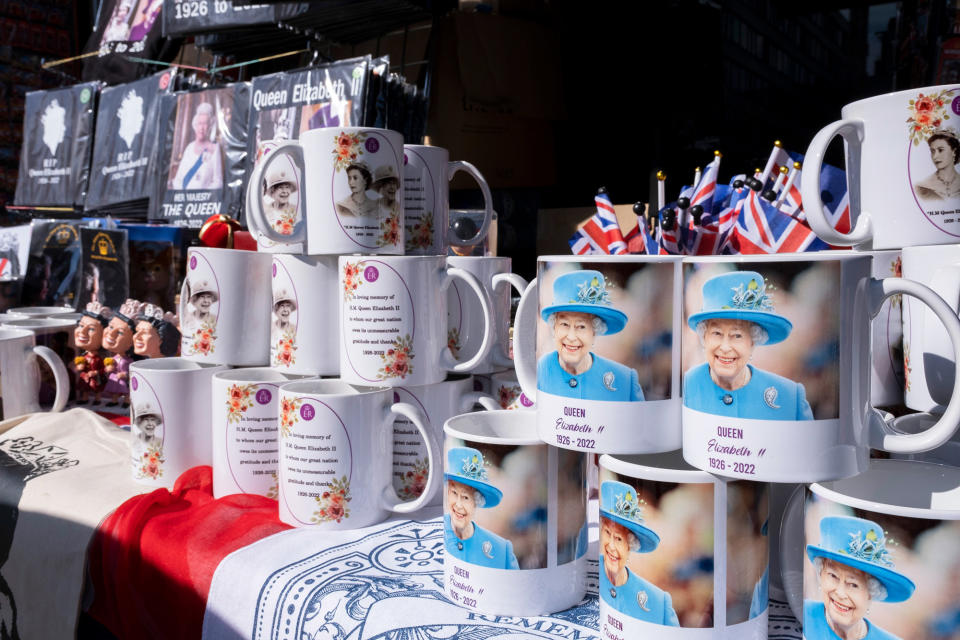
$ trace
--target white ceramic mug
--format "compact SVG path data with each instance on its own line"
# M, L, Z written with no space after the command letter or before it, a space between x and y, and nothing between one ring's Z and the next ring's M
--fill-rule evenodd
M130 364L131 414L131 465L134 480L143 484L171 488L184 471L198 465L211 465L213 460L211 428L205 423L210 414L213 375L227 368L221 365L195 362L181 357L166 357L138 361Z
M866 472L848 479L813 484L795 493L783 518L780 549L783 581L788 599L796 617L802 621L806 640L833 640L839 633L846 637L889 638L955 638L957 603L960 599L960 469L930 463L896 460L873 460Z
M35 335L35 344L51 349L68 371L73 371L74 359L79 354L74 338L75 320L42 316L32 316L25 319L16 319L3 322L1 326L5 329L28 330ZM54 369L40 369L39 400L44 405L55 402L55 397L59 391ZM68 379L72 381L72 376Z
M192 247L188 250L186 276L180 294L179 316L181 336L181 355L194 361L239 366L263 366L268 364L270 355L271 285L271 255L252 251L199 247Z
M279 371L308 375L335 375L339 373L339 353L338 348L339 318L330 312L331 302L337 294L338 274L338 261L336 256L310 256L274 254L272 269L272 297L270 335L270 366Z
M521 295L529 284L523 278L512 272L512 261L509 257L459 256L448 256L447 264L473 274L486 290L492 303L495 325L494 345L481 363L473 369L477 373L490 373L513 367L513 361L510 355L511 287ZM473 292L454 281L447 293L448 341L456 359L460 351L471 353L476 351L483 335L482 326L483 317L479 300Z
M540 441L532 415L526 412L484 411L452 417L444 425L444 581L447 598L468 609L491 615L534 616L564 610L580 602L585 593L588 543L586 503L586 454L549 446Z
M287 383L280 388L279 466L279 518L292 526L332 530L363 528L384 520L392 513L410 513L431 501L439 485L436 463L440 455L438 442L431 434L421 411L412 405L394 402L392 389L354 386L340 380L309 380ZM400 416L405 416L414 426L427 445L427 465L429 469L422 493L413 500L401 501L393 490L391 479L393 430L391 425Z
M450 244L472 246L484 241L492 219L492 197L486 180L476 167L465 161L449 161L449 151L440 147L420 145L404 145L404 210L406 230L405 251L406 255L447 255ZM457 173L462 171L474 178L481 190L484 200L483 219L473 238L459 238L451 227L449 217L449 183Z
M476 403L488 410L495 410L499 408L494 399L486 394L474 391L472 376L454 374L441 382L417 387L393 386L393 402L403 402L417 407L423 414L432 436L439 442L443 438L442 425L451 417L472 411ZM399 497L406 499L418 497L425 489L429 470L427 446L417 432L414 424L404 416L399 416L393 424L393 486ZM429 506L440 504L443 496L435 495Z
M960 237L960 174L955 167L960 161L960 136L956 123L960 118L960 87L945 85L907 90L868 98L844 106L839 120L825 127L813 138L806 152L801 189L804 210L811 227L820 238L834 245L847 246L857 245L870 249L887 249L954 242ZM827 220L821 199L820 175L823 158L832 139L839 134L845 143L849 207L855 225L849 233L837 232Z
M489 296L475 276L461 269L447 265L445 256L383 256L377 257L341 256L339 260L340 286L338 297L340 316L340 369L343 380L356 384L400 385L419 386L443 381L447 372L469 372L482 361L493 345L494 323ZM456 360L449 346L446 322L447 289L455 278L467 285L479 301L482 318L482 334L474 353L460 353Z
M601 637L686 639L703 638L747 638L761 640L767 637L769 526L769 485L745 481L728 481L689 466L678 451L667 453L616 457L604 454L600 459L600 489L599 596Z
M723 476L773 482L812 482L854 475L866 469L871 447L897 453L919 452L939 446L949 439L960 423L960 382L942 420L923 433L898 434L889 421L871 406L871 321L887 298L898 293L913 296L929 306L946 328L956 352L960 349L960 321L941 298L920 283L900 278L872 279L871 255L836 253L684 259L685 325L683 336L683 449L686 460L701 469Z
M2 411L1 415L3 420L42 410L39 403L40 379L38 357L45 361L53 373L56 390L52 411L59 412L64 409L70 392L70 377L59 356L48 347L35 345L35 336L30 330L0 328L0 383L2 383Z
M13 308L6 312L12 315L21 316L20 320L25 317L34 318L41 318L56 317L65 314L75 313L75 309L71 307L57 306L30 306L24 307Z
M680 419L680 258L676 256L546 256L538 258L538 277L524 293L517 310L514 333L514 357L517 377L527 398L536 403L537 422L542 440L556 446L584 451L615 453L645 453L674 450L681 446Z
M278 490L278 426L280 410L279 397L279 385L301 377L262 367L227 370L214 374L211 381L213 496L217 498L230 494L249 493L276 498Z
M271 152L253 168L248 186L249 225L262 236L283 245L300 244L305 255L337 255L355 252L374 254L402 254L404 249L402 134L391 130L359 127L332 127L304 131L298 140L278 141ZM277 246L275 252L294 252L290 246Z
M947 334L934 316L915 300L906 297L903 304L903 355L905 376L904 387L904 404L915 411L942 413L953 393L955 360ZM904 248L902 266L903 276L926 285L943 298L956 314L960 315L960 244L936 246Z

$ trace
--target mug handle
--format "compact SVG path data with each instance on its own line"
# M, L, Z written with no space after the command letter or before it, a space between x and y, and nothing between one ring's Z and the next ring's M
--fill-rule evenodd
M303 166L303 157L302 148L297 140L286 140L279 143L264 159L260 164L255 164L248 182L247 195L247 225L251 230L264 236L275 242L285 244L305 242L306 228L306 218L305 179L300 186L298 194L298 208L301 214L301 219L294 233L290 235L284 235L279 233L270 225L263 207L262 198L260 191L266 169L281 155L293 156L294 165Z
M868 308L871 319L878 314L885 299L897 293L910 295L923 303L940 319L950 339L953 349L955 381L950 400L939 420L926 430L912 434L898 433L892 426L892 421L888 421L876 409L869 407L868 419L870 423L871 446L893 453L920 453L939 447L948 441L960 425L960 319L943 299L927 286L917 282L901 278L888 278L882 279L870 278L867 286Z
M493 276L492 283L494 292L500 284L507 283L515 289L518 293L522 295L528 284L526 280L520 276L514 273L501 273ZM496 366L511 367L514 365L513 359L509 357L509 354L503 351L502 344L499 344L493 355L493 362Z
M481 392L468 392L462 396L459 409L461 413L472 412L472 407L476 404L481 404L485 410L491 411L502 410L499 404L492 396Z
M478 351L471 357L461 362L456 362L448 345L444 345L441 355L441 364L445 369L456 372L468 371L476 367L489 352L492 346L495 325L492 312L492 302L489 294L474 275L458 267L448 267L446 271L449 277L460 279L468 285L479 299L484 320L484 334Z
M441 476L437 471L436 464L440 461L441 457L439 446L426 425L427 421L423 413L412 404L399 402L393 404L389 409L388 419L391 423L399 416L404 416L413 423L427 446L428 466L428 474L424 491L415 499L408 501L399 501L391 484L384 488L382 495L384 508L395 513L409 513L422 507L430 501L440 486L439 480Z
M66 369L60 357L51 349L42 345L36 345L32 347L33 353L45 361L53 372L55 382L56 390L54 402L51 412L61 412L65 407L69 396L70 388L70 378Z
M863 121L854 119L846 119L834 122L820 130L812 140L806 152L801 179L801 195L808 222L815 233L826 242L841 246L849 246L858 245L870 241L873 235L871 214L860 210L859 178L861 147L863 136ZM824 155L830 142L835 135L840 135L846 143L847 155L846 173L851 183L848 191L851 218L856 217L856 226L848 233L837 232L828 222L823 207L821 196L820 174Z
M487 235L492 218L492 196L487 181L474 165L465 161L453 161L448 163L448 181L452 181L456 173L462 171L472 176L480 188L484 201L484 217L480 227L474 237L466 240L457 237L452 228L448 225L446 232L446 241L447 245L474 246L482 242Z
M799 485L792 493L786 504L780 524L780 540L779 547L781 580L786 597L794 616L799 622L803 623L803 564L804 544L803 499L806 485Z
M534 278L528 285L521 296L515 317L514 326L514 362L516 375L522 391L531 402L536 402L537 382L536 344L537 316L539 301L537 278Z

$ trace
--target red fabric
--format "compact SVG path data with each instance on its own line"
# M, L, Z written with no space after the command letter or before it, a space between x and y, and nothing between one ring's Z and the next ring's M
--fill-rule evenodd
M276 501L262 496L240 494L214 499L212 495L212 469L207 465L188 470L178 478L173 490L160 489L130 499L104 520L94 537L89 553L89 568L95 597L90 614L119 638L154 638L171 639L200 638L205 605L213 574L221 559L231 552L272 534L292 528L278 520Z

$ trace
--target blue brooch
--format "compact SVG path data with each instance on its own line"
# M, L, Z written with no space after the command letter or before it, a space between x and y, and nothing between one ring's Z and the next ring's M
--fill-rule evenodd
M771 296L766 292L766 284L762 281L758 283L756 279L752 279L745 285L742 283L732 288L733 294L731 301L731 305L724 305L723 309L755 310L756 311L771 311L774 309Z
M643 524L642 510L642 506L643 501L638 501L635 495L631 491L624 494L619 494L615 497L615 501L613 513L617 516L639 524Z
M464 458L462 464L461 475L473 480L488 481L487 471L484 466L484 462L481 456L474 455Z
M886 547L885 540L877 535L876 531L869 529L865 536L861 531L849 534L851 539L846 550L840 549L839 553L874 564L878 564L889 567L894 567L890 552Z
M593 277L590 281L578 284L578 290L575 299L571 299L570 302L577 303L611 305L610 295L606 288L606 284L605 280L601 278Z

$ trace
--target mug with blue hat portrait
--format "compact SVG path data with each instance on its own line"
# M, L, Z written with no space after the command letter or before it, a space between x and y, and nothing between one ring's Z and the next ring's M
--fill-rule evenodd
M756 346L778 344L787 339L793 328L792 322L776 310L772 289L758 271L729 271L713 276L702 285L702 307L687 318L688 327L697 333L706 362L692 367L684 375L684 405L691 409L720 416L772 420L813 420L813 414L803 385L750 364Z
M619 612L640 620L668 626L680 626L670 594L634 572L628 565L631 552L646 553L654 551L659 545L660 537L643 522L643 503L632 486L620 481L609 480L602 483L600 489L600 540L599 593L601 597L601 607L608 606Z
M916 588L912 580L896 569L891 548L892 542L878 523L864 518L841 516L826 516L819 521L820 539L818 544L808 544L806 550L808 558L814 564L821 600L809 599L804 602L804 635L811 640L834 637L838 634L870 640L889 640L897 637L874 624L865 617L873 601L893 603L905 601L912 596Z
M492 508L499 504L503 496L503 492L490 482L483 453L472 447L454 447L448 450L444 475L447 484L445 500L444 529L444 541L446 552L450 557L480 566L498 569L520 569L513 548L512 542L482 527L474 521L474 516L477 508Z
M599 270L583 269L561 274L553 282L551 303L541 307L540 316L551 329L555 350L540 357L537 366L537 385L539 390L555 395L580 399L630 401L644 400L635 369L596 354L592 350L596 337L620 333L628 322L627 314L614 306L611 296L611 284Z

